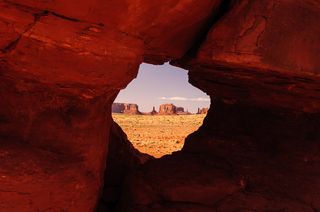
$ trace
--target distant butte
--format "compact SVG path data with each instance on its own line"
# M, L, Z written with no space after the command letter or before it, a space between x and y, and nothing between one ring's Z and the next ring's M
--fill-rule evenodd
M159 106L159 112L156 111L154 106L151 112L144 113L139 111L138 106L137 104L131 103L113 103L112 106L112 113L118 113L136 115L188 115L193 114L187 111L185 111L183 107L178 107L171 103L167 104L163 104ZM203 108L200 110L199 108L197 114L206 114L208 110L208 108Z
M139 110L137 104L127 103L113 103L112 106L112 113L120 113L127 114L138 115L142 114Z

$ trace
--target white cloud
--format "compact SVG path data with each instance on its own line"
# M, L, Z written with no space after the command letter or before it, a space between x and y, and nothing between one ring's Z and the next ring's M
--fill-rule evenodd
M174 96L176 97L159 97L160 100L165 100L180 101L206 101L206 102L211 100L208 98L199 97L197 98L190 98L182 97L178 97Z

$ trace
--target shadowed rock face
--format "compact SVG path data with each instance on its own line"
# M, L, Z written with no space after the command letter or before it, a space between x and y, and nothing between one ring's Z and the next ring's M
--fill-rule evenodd
M115 122L113 122L111 127L110 136L110 142L107 160L107 166L105 171L104 180L104 185L103 194L99 206L99 211L110 211L116 207L122 193L122 185L125 177L129 173L135 169L140 165L145 163L149 160L153 159L153 157L149 155L141 153L133 147L133 146L127 138L126 134L122 130L120 126Z
M103 188L106 158L111 169L107 169L105 185L112 185L112 171L125 167L130 173L123 184L123 191L116 209L128 211L170 211L174 210L191 211L228 211L244 209L261 211L268 210L311 211L320 210L319 188L320 170L319 164L320 88L319 64L320 34L320 3L315 0L258 1L246 0L221 1L217 0L171 0L143 2L138 0L84 1L58 1L9 0L0 2L0 95L2 99L0 103L0 211L94 211ZM156 160L151 161L132 172L131 159L116 164L117 157L109 155L108 148L110 141L120 144L113 152L121 152L124 158L140 158L139 154L125 144L124 135L109 134L112 125L111 106L118 92L136 77L139 65L142 61L159 64L170 60L175 65L188 69L190 83L204 91L213 99L212 106L201 128L187 138L185 146L181 152ZM118 192L109 198L119 198Z
M217 99L212 106L201 128L187 138L183 150L170 156L166 156L158 160L151 161L128 176L124 189L127 193L123 197L120 211L170 211L174 210L191 211L235 211L245 208L249 210L263 211L268 210L281 210L285 208L289 211L312 211L320 207L320 201L318 191L320 183L319 147L319 122L320 114L293 114L287 110L262 108L248 105L229 104Z

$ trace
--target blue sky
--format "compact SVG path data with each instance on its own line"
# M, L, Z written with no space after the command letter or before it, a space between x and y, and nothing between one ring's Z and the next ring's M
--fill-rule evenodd
M210 97L197 88L188 83L188 75L186 70L172 66L167 63L163 65L159 65L141 64L137 78L132 81L127 87L120 92L115 101L121 103L137 103L141 112L150 112L155 105L157 112L160 104L168 103L172 103L177 106L181 106L187 109L191 112L196 112L198 107L209 107L210 103Z

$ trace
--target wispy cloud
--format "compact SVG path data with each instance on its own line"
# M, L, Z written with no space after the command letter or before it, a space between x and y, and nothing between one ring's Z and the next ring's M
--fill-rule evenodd
M199 98L195 98L179 97L176 96L172 97L159 97L160 100L165 100L180 101L210 101L210 99L209 98L197 97Z

